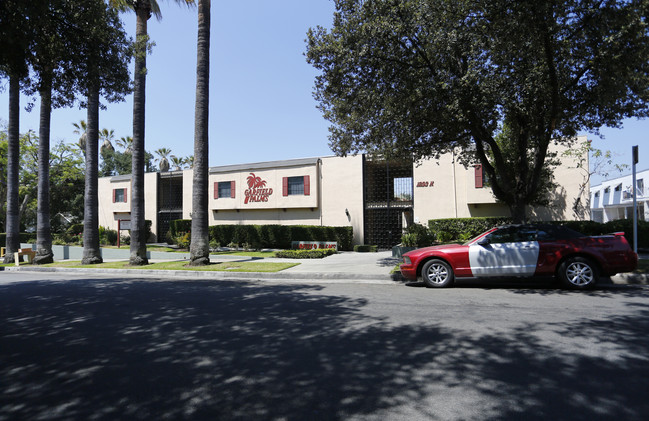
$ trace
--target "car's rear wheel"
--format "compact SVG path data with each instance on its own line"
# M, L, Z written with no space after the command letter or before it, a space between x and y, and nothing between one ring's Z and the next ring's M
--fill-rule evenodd
M595 286L599 277L598 268L589 259L582 257L574 257L566 259L560 266L558 273L560 279L564 286L571 289L588 289Z
M426 262L422 268L422 279L427 287L438 288L449 286L454 282L454 274L450 265L444 261L439 259L434 259Z

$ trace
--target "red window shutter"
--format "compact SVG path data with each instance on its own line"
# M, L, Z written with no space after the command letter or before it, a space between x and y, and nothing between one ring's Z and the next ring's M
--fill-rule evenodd
M475 188L483 188L483 166L481 165L476 165L475 168Z
M116 189L113 189L113 203L117 202L116 201Z
M124 188L124 203L127 203L127 188Z
M310 194L310 177L309 175L305 175L303 180L304 188L304 194L305 196L309 196Z
M283 197L284 196L288 196L288 177L283 177L282 182Z
M218 182L214 182L214 199L218 199Z
M231 198L235 198L235 181L231 181Z

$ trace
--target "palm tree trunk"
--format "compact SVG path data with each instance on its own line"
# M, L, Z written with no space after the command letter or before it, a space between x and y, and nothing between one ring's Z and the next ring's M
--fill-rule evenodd
M147 22L151 13L150 6L147 1L137 3L141 5L135 9L137 17L136 27L137 49L135 56L134 83L133 134L132 165L132 176L131 217L130 265L144 265L149 263L146 254L145 224L144 213L144 163L145 147L144 143L145 133L145 94L146 72L146 45L148 41L147 30Z
M195 115L194 165L193 170L192 215L190 255L190 265L202 265L209 264L208 200L208 151L209 141L208 134L209 112L209 72L210 16L210 0L198 0L198 7L197 73Z
M40 109L39 137L38 158L38 184L37 207L37 253L33 261L37 264L53 263L52 241L50 219L50 193L49 174L50 124L52 107L51 100L52 93L51 82L51 78L44 77L42 82L43 86L40 91L41 104Z
M96 83L91 83L88 89L87 107L87 122L85 156L85 181L84 204L84 228L83 235L84 247L83 251L82 264L95 264L103 262L99 245L98 216L98 163L99 121L99 90Z
M19 81L18 77L10 75L9 98L8 144L7 165L7 196L6 231L6 253L4 259L4 263L14 263L14 254L20 248L19 231L19 151L19 121L20 107L19 102L20 96Z

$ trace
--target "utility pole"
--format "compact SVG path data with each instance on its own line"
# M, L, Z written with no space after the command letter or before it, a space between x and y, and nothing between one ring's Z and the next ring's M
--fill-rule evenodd
M632 147L632 168L633 202L633 228L634 248L634 252L637 253L637 246L638 242L637 235L637 218L638 220L637 211L637 190L636 169L636 165L638 162L638 145Z

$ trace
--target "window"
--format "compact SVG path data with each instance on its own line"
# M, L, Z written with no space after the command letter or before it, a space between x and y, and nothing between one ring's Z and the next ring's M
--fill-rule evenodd
M606 187L604 190L605 195L606 194L610 193L610 187Z
M481 165L475 165L475 188L483 188L484 186L484 179L483 166Z
M644 196L644 180L642 179L638 179L636 182L637 191L637 195L640 196Z
M594 197L598 198L600 196L600 192L598 190L596 193L595 191Z
M120 188L116 189L113 189L113 203L126 203L127 201L127 188Z
M622 187L622 184L618 184L615 188L616 193L617 191L621 191Z
M283 177L283 196L296 195L310 196L310 176L306 176Z
M225 181L221 182L214 182L214 199L225 198L235 198L235 181Z

